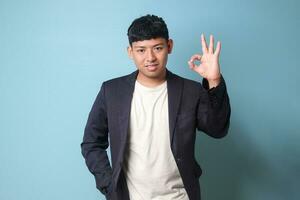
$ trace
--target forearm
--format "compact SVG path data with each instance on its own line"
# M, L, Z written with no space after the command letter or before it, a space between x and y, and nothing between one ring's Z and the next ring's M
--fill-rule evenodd
M229 126L230 124L230 114L231 112L229 100L227 93L225 93L223 99L221 100L211 100L211 104L217 104L217 106L211 106L208 111L207 116L208 114L207 121L207 134L215 138L221 138L227 135ZM214 101L218 101L217 103Z
M111 169L111 168L106 150L109 146L107 138L107 134L103 135L102 137L100 136L97 138L93 137L93 133L89 131L91 129L87 126L85 130L83 141L81 144L82 154L85 159L87 166L91 173L96 174L100 174L104 172L112 170Z
M100 142L96 141L92 142L87 140L84 140L81 145L82 150L82 154L85 159L86 164L90 172L94 175L96 183L96 187L104 194L106 193L105 188L106 188L111 184L112 174L112 170L108 157L106 149L106 145L104 146L100 145Z
M223 137L227 134L230 122L230 117L231 111L229 98L227 93L225 81L221 75L220 81L216 87L209 88L209 84L208 80L203 79L203 87L206 92L202 97L202 101L198 111L198 118L200 123L198 128L206 133L212 137L219 138Z

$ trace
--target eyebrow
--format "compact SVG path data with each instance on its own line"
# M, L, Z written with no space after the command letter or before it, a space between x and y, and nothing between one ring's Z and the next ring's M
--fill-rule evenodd
M153 46L151 47L154 47L164 45L164 43L159 43L157 44L156 44ZM146 48L146 46L132 46L135 48Z

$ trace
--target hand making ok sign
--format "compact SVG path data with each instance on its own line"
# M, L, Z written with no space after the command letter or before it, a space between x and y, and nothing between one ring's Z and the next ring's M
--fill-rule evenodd
M207 46L204 35L202 33L201 38L202 51L203 55L197 54L193 55L188 62L190 68L202 76L202 77L207 79L209 83L209 88L211 88L217 86L220 82L221 72L220 74L219 57L221 48L221 44L219 40L217 43L215 51L214 48L214 39L213 35L210 35L210 39L209 48L207 48ZM196 60L200 61L200 62L199 66L194 63Z

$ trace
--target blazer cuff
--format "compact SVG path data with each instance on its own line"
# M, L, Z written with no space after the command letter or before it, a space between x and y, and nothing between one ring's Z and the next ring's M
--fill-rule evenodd
M226 84L224 79L222 75L221 74L221 79L219 84L217 86L210 89L209 88L209 84L207 80L208 79L203 78L202 82L203 88L207 91L210 98L211 102L214 107L218 105L223 99L226 92Z
M226 86L225 81L222 75L221 75L220 79L220 83L215 87L209 89L209 84L207 79L203 78L202 82L203 88L207 90L209 93L214 94L222 93L226 90Z
M112 173L109 169L106 173L98 174L94 174L94 175L96 182L96 186L101 193L105 195L106 195L111 192L112 188Z

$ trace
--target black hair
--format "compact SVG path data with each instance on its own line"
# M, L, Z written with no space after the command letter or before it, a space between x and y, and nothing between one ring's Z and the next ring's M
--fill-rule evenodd
M168 29L166 24L162 18L155 15L148 15L150 14L143 16L136 19L135 19L129 27L127 32L129 43L131 46L133 42L146 40L158 38L160 37L166 39L168 42L169 36Z

